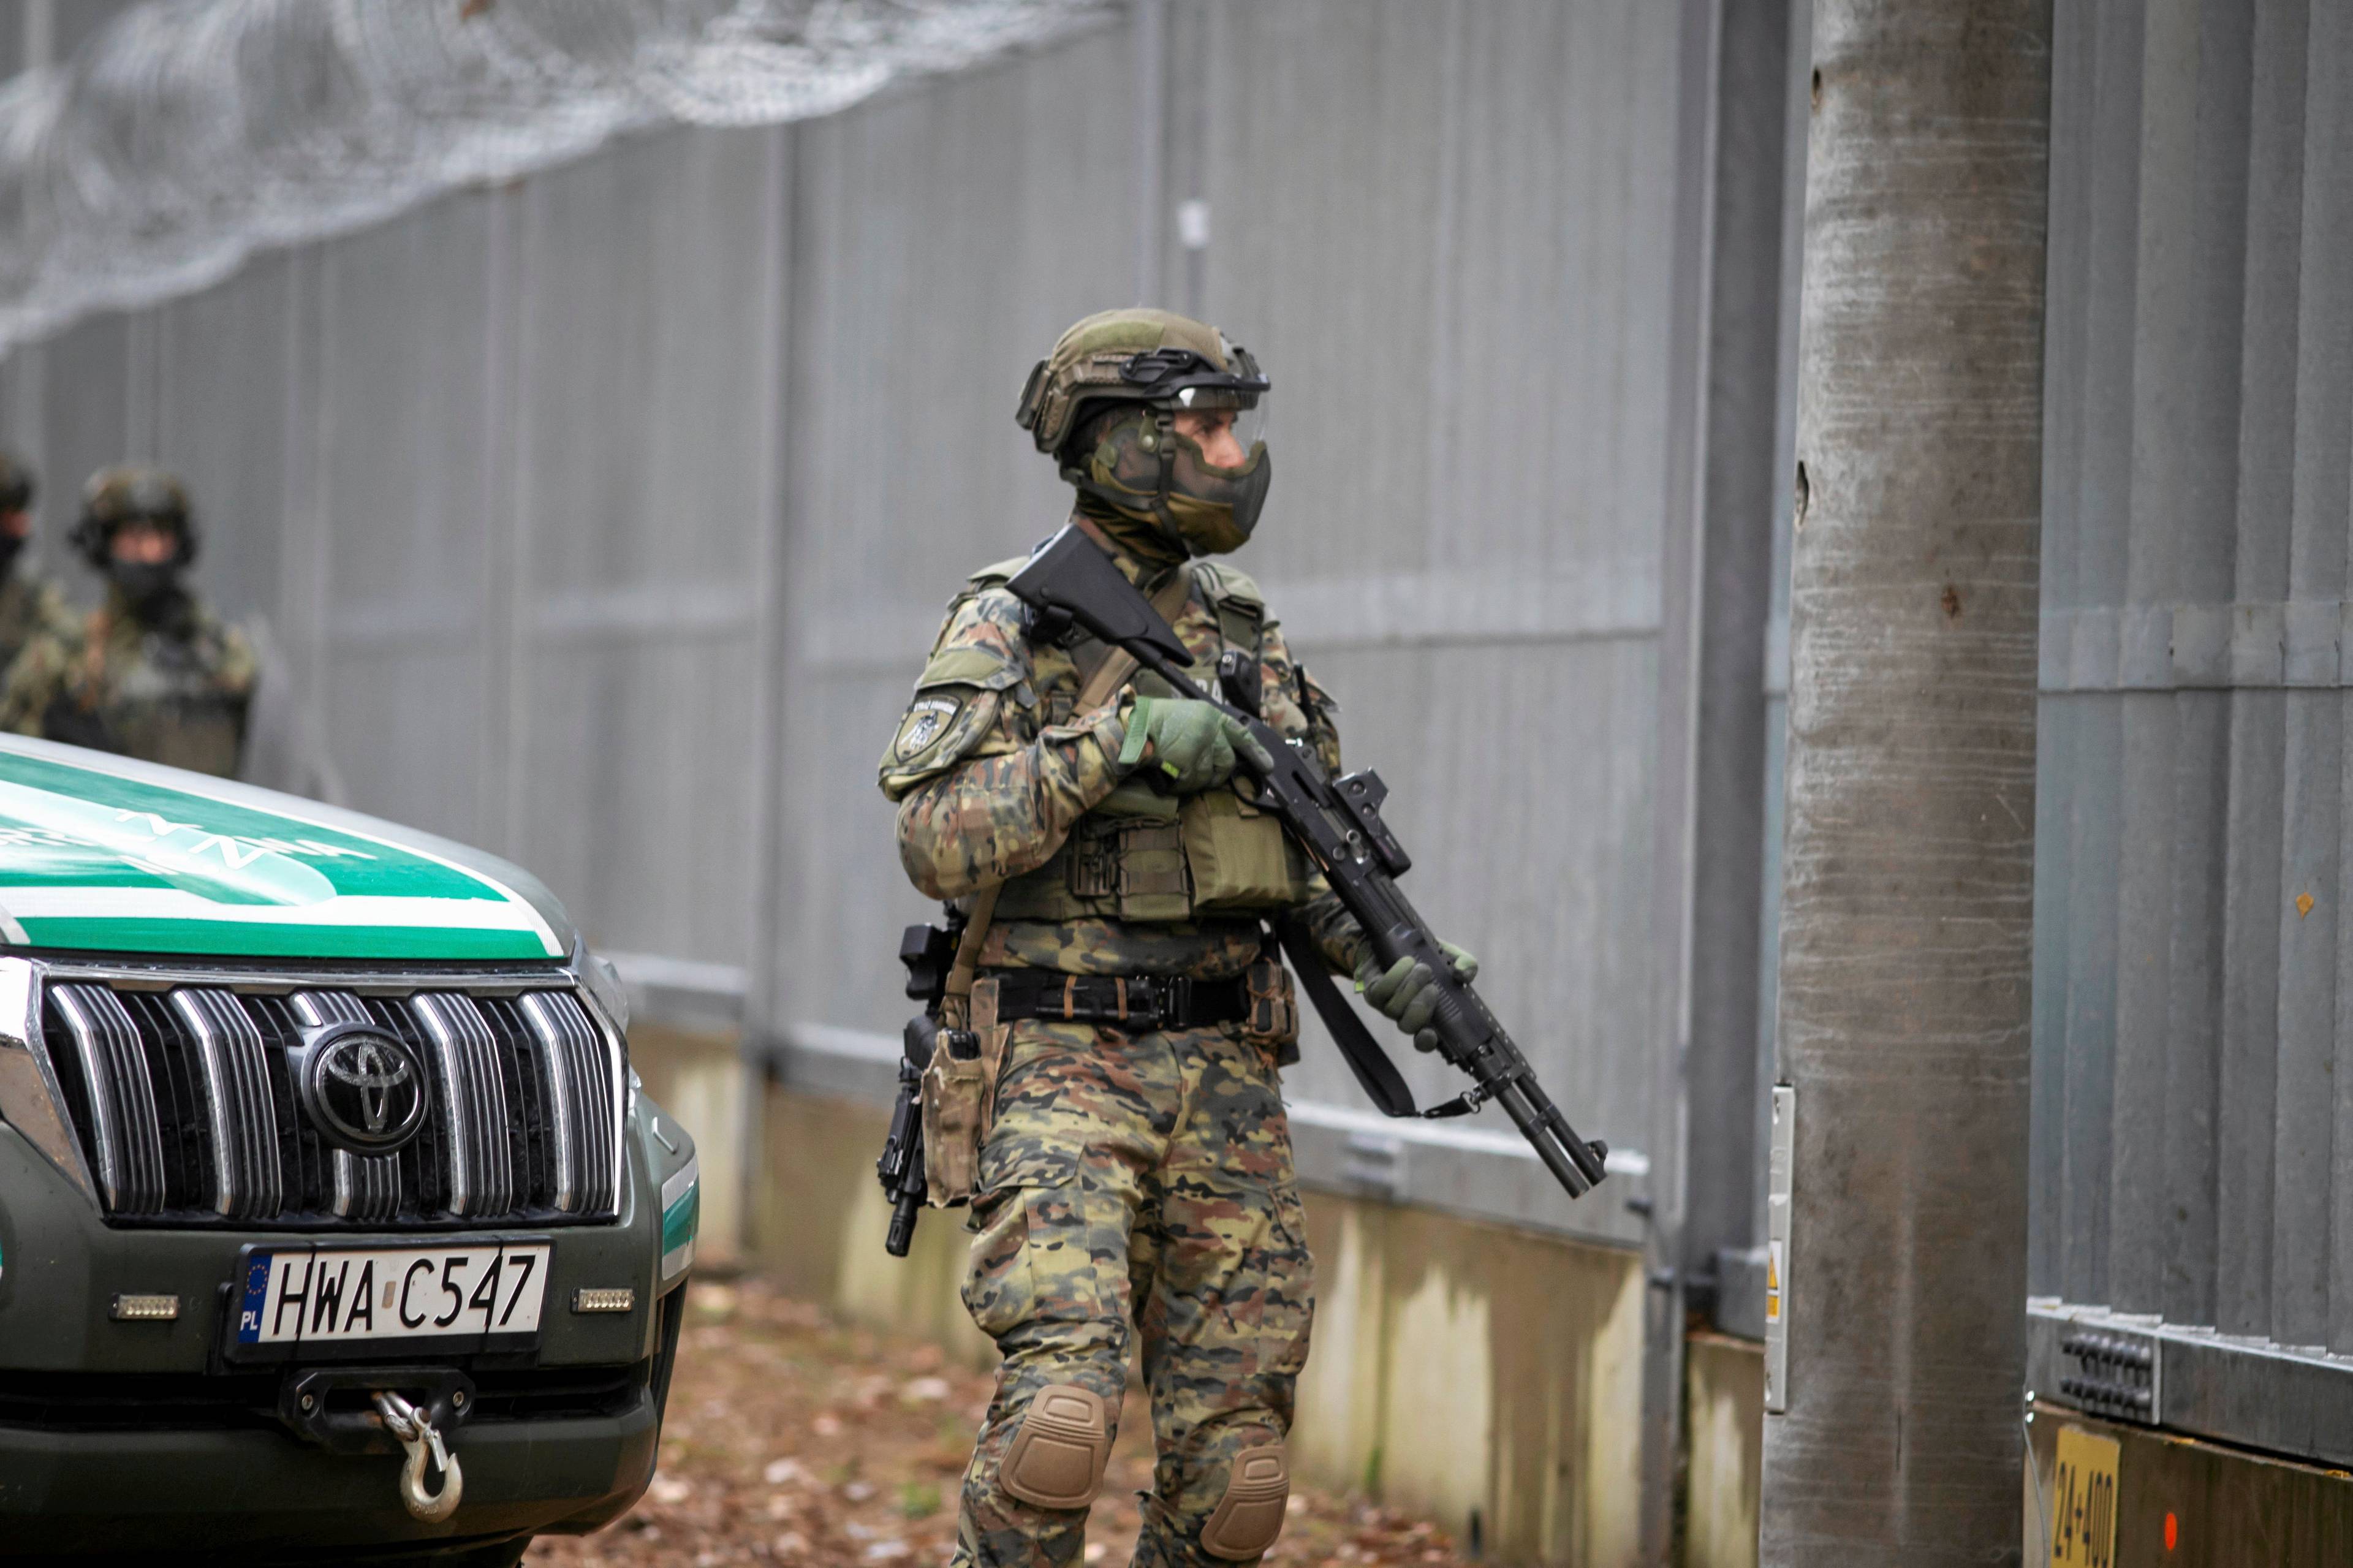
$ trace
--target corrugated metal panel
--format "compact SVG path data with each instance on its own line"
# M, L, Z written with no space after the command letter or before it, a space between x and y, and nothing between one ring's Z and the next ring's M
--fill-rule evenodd
M775 303L761 300L771 249L783 242L766 194L785 132L693 132L647 138L533 181L522 200L515 494L522 669L512 725L522 748L508 805L514 852L590 913L598 940L617 948L742 964L747 952L753 877L753 706L761 539L774 521L765 479Z
M1652 858L1661 557L1667 485L1679 11L1663 5L1440 7L1323 0L1282 6L1214 5L1174 34L1172 101L1201 103L1194 189L1209 205L1211 241L1201 258L1202 309L1261 353L1276 381L1275 428L1285 463L1260 537L1246 557L1303 657L1340 697L1350 761L1383 771L1400 831L1417 856L1413 896L1434 923L1482 952L1490 996L1579 1130L1640 1149L1652 1131L1651 1066L1661 1031ZM1307 1096L1357 1103L1336 1053L1312 1047L1293 1080ZM1571 1214L1539 1194L1527 1217L1616 1229L1593 1203ZM1416 1091L1435 1096L1449 1078L1438 1063L1406 1064Z
M1135 162L1126 33L1095 35L1021 65L950 82L801 128L796 165L786 506L791 527L784 766L780 777L781 906L766 1016L896 1033L907 1011L896 954L900 927L935 911L907 883L892 846L892 815L873 777L947 601L973 569L1026 550L1063 521L1070 493L1011 419L1022 377L1071 320L1129 300L1134 275L1129 185Z
M280 575L279 543L284 533L287 450L286 386L291 319L288 307L288 258L268 258L215 289L154 312L154 413L152 458L178 472L199 500L199 525L203 532L197 580L226 615L243 616L273 609Z
M2340 7L2108 0L2061 9L2055 60L2038 907L2034 1291L2293 1344L2353 1348L2353 1271L2330 1243L2353 1214L2353 1187L2338 1177L2353 1150L2343 991L2353 955L2353 858L2346 856L2346 673L2342 647L2353 405L2353 276L2342 263L2353 233L2353 34Z
M1674 5L1204 0L787 132L670 132L284 258L166 310L91 323L19 360L7 395L39 397L52 535L71 515L65 495L95 463L149 449L188 469L214 531L205 581L226 606L269 615L295 658L356 805L517 854L544 875L597 940L768 976L754 1020L896 1033L896 928L926 910L902 879L872 772L946 599L971 568L1024 549L1060 521L1069 493L1009 419L1020 376L1065 324L1151 279L1260 351L1272 369L1281 479L1261 539L1243 558L1320 677L1342 694L1350 757L1390 778L1422 907L1486 959L1493 999L1581 1129L1640 1150L1660 1125L1661 973L1657 835L1662 545L1671 488L1680 28ZM1422 1166L1465 1205L1634 1240L1640 1223L1614 1199L1567 1205L1475 1139ZM1293 1083L1306 1123L1361 1100L1319 1042ZM1172 216L1188 199L1208 204L1209 243L1187 249ZM767 876L782 888L770 930L749 918ZM1418 1089L1451 1092L1451 1074L1413 1060Z
M469 195L324 248L321 262L321 369L311 437L319 447L318 523L324 539L328 655L322 694L330 743L359 806L470 842L496 842L500 825L481 777L486 642L495 632L487 593L491 444L487 379L494 195Z
M512 191L460 195L347 240L262 261L213 289L153 311L89 322L11 364L12 426L43 469L46 552L84 598L95 584L59 548L86 472L128 456L167 462L188 479L206 532L197 583L226 613L265 619L290 657L357 805L519 855L546 877L600 942L741 963L753 889L758 567L774 520L771 431L779 303L762 316L762 293L784 237L772 194L786 132L683 132L630 143Z
M81 323L38 350L47 371L41 378L39 470L43 483L38 503L39 553L45 566L67 575L65 537L79 513L83 480L99 467L120 461L132 450L129 430L131 321L109 316ZM77 565L72 571L79 598L93 598L96 593Z

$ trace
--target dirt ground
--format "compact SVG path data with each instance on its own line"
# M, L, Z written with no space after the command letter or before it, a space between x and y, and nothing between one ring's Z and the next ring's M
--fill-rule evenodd
M848 1327L810 1305L749 1280L695 1287L670 1399L657 1478L632 1513L590 1538L543 1538L525 1559L530 1565L638 1564L702 1568L742 1563L847 1565L944 1563L953 1546L958 1480L991 1388L988 1377L947 1364L937 1348ZM1358 1500L1303 1488L1293 1490L1289 1522L1268 1563L1455 1564L1453 1544L1432 1525ZM1092 1512L1085 1563L1113 1568L1128 1561L1139 1524L1134 1492L1150 1483L1150 1420L1139 1389L1131 1391L1104 1493Z

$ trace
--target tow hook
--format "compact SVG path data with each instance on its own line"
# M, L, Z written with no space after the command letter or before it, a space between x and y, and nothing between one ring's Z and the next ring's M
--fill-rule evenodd
M278 1415L296 1436L334 1453L355 1456L406 1453L397 1488L403 1505L417 1519L430 1522L447 1519L459 1504L463 1487L461 1466L451 1449L454 1431L473 1414L475 1388L470 1377L456 1368L360 1366L290 1371L280 1387ZM438 1493L426 1490L429 1462L441 1478Z
M459 1504L463 1489L463 1471L459 1458L448 1450L443 1436L426 1413L392 1390L375 1391L373 1400L385 1426L407 1451L398 1485L399 1496L409 1512L422 1521L436 1522L448 1518ZM427 1453L443 1479L438 1493L429 1493L424 1489Z

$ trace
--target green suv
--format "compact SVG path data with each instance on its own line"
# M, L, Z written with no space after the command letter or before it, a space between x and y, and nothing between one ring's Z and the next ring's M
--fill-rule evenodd
M583 1532L617 1517L650 1480L693 1247L699 1197L693 1144L639 1089L628 1062L623 994L543 887L516 868L457 845L316 803L116 757L0 736L0 1557L113 1555L137 1561L509 1563L535 1532Z

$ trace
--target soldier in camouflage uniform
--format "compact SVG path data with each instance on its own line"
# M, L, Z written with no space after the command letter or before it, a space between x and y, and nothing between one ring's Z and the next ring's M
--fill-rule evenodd
M9 453L0 452L0 672L5 672L31 647L40 643L52 651L75 637L75 622L55 584L35 573L22 558L30 538L33 521L31 508L37 493L37 479L30 467Z
M1328 963L1413 1033L1435 993L1427 969L1371 973L1356 926L1282 834L1235 786L1237 758L1257 743L1212 704L1179 700L1148 673L1087 708L1079 698L1113 651L1038 626L1004 586L1019 560L982 570L954 602L879 776L898 811L901 858L916 887L940 899L993 904L969 1006L982 1087L965 1305L1004 1354L997 1392L964 1483L957 1563L1064 1565L1078 1560L1140 1331L1158 1459L1135 1562L1148 1564L1254 1562L1280 1531L1289 1484L1284 1447L1312 1315L1311 1269L1276 1069L1296 1032L1289 983L1261 922L1302 920ZM1160 311L1131 309L1081 321L1030 376L1018 420L1078 490L1073 520L1148 594L1229 695L1339 771L1335 705L1290 653L1251 579L1212 557L1248 540L1267 489L1268 456L1239 433L1268 384L1215 329Z
M84 510L71 535L75 546L109 582L105 600L69 638L29 650L10 673L0 700L0 723L12 730L224 776L237 773L257 670L254 652L242 632L216 618L181 581L198 544L195 521L180 481L153 468L121 467L99 471L86 486Z

